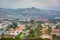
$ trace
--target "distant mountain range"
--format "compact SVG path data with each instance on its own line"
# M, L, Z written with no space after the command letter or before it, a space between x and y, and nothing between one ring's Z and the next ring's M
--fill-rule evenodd
M0 17L5 18L42 18L55 19L60 19L60 10L44 10L33 7L31 8L22 8L14 9L10 9L0 8Z

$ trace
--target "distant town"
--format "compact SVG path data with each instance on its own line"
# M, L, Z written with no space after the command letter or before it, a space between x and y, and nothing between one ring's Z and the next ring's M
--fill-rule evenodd
M56 20L51 20L44 18L36 18L27 20L21 19L14 19L4 18L0 18L0 40L60 40L60 21Z

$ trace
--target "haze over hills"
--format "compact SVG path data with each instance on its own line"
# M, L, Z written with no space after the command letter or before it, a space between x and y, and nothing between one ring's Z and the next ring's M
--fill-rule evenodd
M27 19L28 18L42 18L55 19L60 19L60 10L44 10L33 7L29 8L25 8L21 9L23 8L14 9L10 9L0 8L0 17L5 18L22 18L22 17Z

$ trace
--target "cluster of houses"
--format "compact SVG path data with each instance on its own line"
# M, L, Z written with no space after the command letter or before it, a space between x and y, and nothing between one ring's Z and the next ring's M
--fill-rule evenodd
M9 30L9 34L12 35L16 36L17 35L22 32L23 32L24 28L25 30L25 25L21 25L15 29L11 28Z
M52 23L49 23L47 19L35 19L35 21L44 21L46 23L42 23L41 26L43 27L41 31L42 31L42 35L39 37L44 38L48 38L52 40L53 40L53 39L52 35L55 34L56 36L60 36L60 29L55 28L59 25L60 27L60 22L54 23L56 24ZM26 25L24 24L19 24L18 22L18 27L14 28L16 29L12 28L9 28L9 30L5 31L8 25L12 24L12 22L6 21L1 21L3 19L0 19L0 38L3 36L4 33L5 37L15 37L16 36L22 32L26 29ZM50 35L49 35L47 31L48 31L49 27L51 28L50 32L51 30ZM29 25L31 24L26 24ZM2 29L3 29L3 30L2 31ZM28 31L29 33L29 30ZM26 32L27 32L27 31L26 30ZM7 36L7 35L8 35L9 36Z
M14 37L20 33L23 32L24 28L25 30L25 25L23 24L19 24L18 22L17 26L19 26L15 28L17 29L11 28L10 28L7 30L5 29L9 28L7 27L13 23L11 21L7 21L2 19L0 19L0 39L3 33L5 36L6 37L12 37L10 36Z
M58 21L56 24L52 23L45 23L41 24L43 28L42 31L42 35L39 37L44 38L48 38L52 40L53 40L53 36L52 38L53 35L60 36L60 29L55 28L59 25L60 25L60 23ZM51 31L49 36L48 31L49 27L51 27L51 30L49 31Z
M15 29L13 28L9 28L9 30L5 31L4 29L1 33L0 31L1 35L0 33L1 36L4 32L4 35L11 36L12 36L12 38L16 36L22 32L24 31L25 27L25 25L21 25Z

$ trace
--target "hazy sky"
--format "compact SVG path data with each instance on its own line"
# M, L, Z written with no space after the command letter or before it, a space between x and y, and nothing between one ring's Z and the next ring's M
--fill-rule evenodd
M26 7L30 8L28 7L34 7L42 9L60 9L60 0L0 0L0 7L7 8L28 8Z

